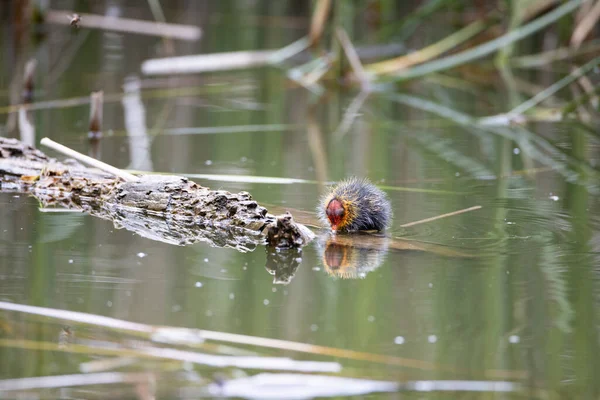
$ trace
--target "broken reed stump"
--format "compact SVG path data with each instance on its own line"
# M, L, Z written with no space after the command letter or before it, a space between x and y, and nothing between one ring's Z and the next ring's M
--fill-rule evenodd
M45 206L56 205L84 211L94 216L114 221L115 225L135 232L144 237L173 244L184 245L202 241L218 247L231 247L243 252L253 250L257 245L267 244L279 248L299 248L310 242L315 236L306 226L294 222L289 212L277 218L261 206L246 192L235 193L203 187L183 177L175 176L145 175L136 181L124 182L112 175L94 168L88 168L75 161L60 162L47 156L42 152L17 140L0 137L0 191L7 191L29 193L35 197Z
M92 92L90 96L90 109L89 128L88 137L92 140L99 140L102 136L103 105L103 91L99 91L97 92Z
M22 101L25 105L33 102L34 91L35 85L35 73L37 62L35 59L30 59L25 65L25 69L23 78Z

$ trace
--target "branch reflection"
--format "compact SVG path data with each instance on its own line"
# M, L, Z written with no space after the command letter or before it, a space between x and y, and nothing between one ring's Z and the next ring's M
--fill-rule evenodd
M302 261L302 250L299 248L292 248L283 250L279 250L273 247L269 246L266 248L267 256L265 268L270 274L274 276L273 281L274 284L281 284L285 285L289 284L295 275L297 269Z

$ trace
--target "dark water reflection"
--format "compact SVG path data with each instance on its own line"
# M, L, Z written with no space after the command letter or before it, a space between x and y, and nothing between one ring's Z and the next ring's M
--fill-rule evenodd
M0 301L90 313L149 324L188 327L281 339L424 361L435 367L412 367L339 359L356 376L397 380L446 379L510 380L527 388L514 397L591 398L598 397L599 295L598 267L600 211L592 167L598 163L598 141L575 124L541 124L527 127L571 160L555 166L528 141L518 142L486 130L476 131L377 95L370 96L346 132L338 127L356 94L334 92L318 102L305 89L292 87L280 70L259 70L178 79L166 84L192 91L163 96L152 88L163 83L146 79L135 101L144 109L146 132L127 124L127 102L108 96L103 117L105 134L94 154L117 167L176 173L233 175L304 179L309 182L288 184L195 180L202 184L230 191L250 191L256 200L309 219L324 186L313 182L337 180L350 175L367 176L387 190L394 207L394 224L387 238L356 239L320 232L314 243L297 253L278 253L260 246L248 253L198 244L182 247L146 239L103 220L76 213L40 212L37 201L15 193L0 193ZM43 87L38 100L83 96L98 88L117 95L126 76L139 71L139 63L154 54L155 39L123 37L136 51L116 50L120 62L97 46L106 39L101 32L90 32L82 55L69 66L69 79L57 79ZM1 379L77 373L86 355L14 348L1 342L0 375ZM86 137L87 106L33 111L37 141L45 135L85 153L94 151ZM0 310L0 340L14 337L57 342L63 326ZM475 116L499 111L453 90L425 85L414 90ZM399 225L480 204L483 209L406 229ZM262 46L212 40L205 49L217 51ZM269 45L276 48L300 36L295 31L281 29L287 33ZM107 340L107 334L91 329L80 334L88 339ZM139 362L132 370L164 370L152 362ZM39 51L48 51L54 45L43 41ZM46 76L52 62L39 66ZM295 356L281 350L273 354ZM191 381L180 377L182 387ZM208 377L215 371L200 371Z

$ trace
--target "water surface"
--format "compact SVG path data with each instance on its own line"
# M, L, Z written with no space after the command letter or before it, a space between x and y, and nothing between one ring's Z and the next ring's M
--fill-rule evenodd
M503 380L518 383L522 389L506 397L593 398L598 395L598 266L600 209L597 194L598 139L576 123L529 124L530 138L520 128L476 129L393 100L386 93L369 95L356 115L345 115L358 93L335 89L321 99L288 81L283 70L265 69L176 78L171 81L143 78L140 101L145 113L146 131L126 127L127 110L119 93L127 75L139 74L139 62L156 55L157 39L90 31L78 55L52 82L54 38L64 46L76 39L55 27L48 38L27 51L40 57L38 101L85 96L92 90L103 89L107 98L104 114L104 136L96 147L87 140L88 105L33 110L36 141L45 136L118 167L155 172L306 179L294 184L193 179L216 190L246 191L266 207L311 216L327 183L353 175L366 176L389 193L395 217L388 237L365 249L349 246L323 229L287 271L274 271L264 246L246 253L199 244L182 247L150 240L105 221L74 212L41 212L37 201L19 193L0 193L0 301L96 314L147 324L187 327L287 340L408 359L403 365L338 358L350 376L398 381L427 380ZM95 358L88 355L19 348L3 342L0 369L0 379L79 373L80 365ZM401 90L474 116L490 115L512 108L504 85L478 88L477 96L425 82ZM56 342L67 333L89 340L120 340L97 328L75 329L23 314L1 311L0 338ZM279 38L254 27L257 41L207 38L201 45L203 52L283 46L303 33L290 27ZM123 370L171 373L194 367L140 361ZM400 225L476 205L482 209L405 229ZM319 360L330 358L272 349L270 355ZM2 89L4 104L11 69L4 65ZM163 382L158 390L170 396L186 396ZM212 380L216 370L195 368L199 374ZM199 45L180 46L183 54L199 52ZM194 386L193 380L178 375L178 386ZM418 398L437 398L438 394L420 393ZM20 136L17 130L3 135Z

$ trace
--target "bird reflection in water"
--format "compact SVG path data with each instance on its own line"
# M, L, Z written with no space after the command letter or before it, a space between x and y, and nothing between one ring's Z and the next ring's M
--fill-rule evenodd
M351 279L364 278L367 274L381 266L388 251L388 245L389 239L381 235L376 235L360 234L351 236L333 235L329 235L325 240L321 241L317 244L323 265L325 270L330 276L347 279Z
M348 279L364 278L367 274L382 265L388 250L389 238L381 235L361 233L354 235L325 234L317 238L315 244L324 268L330 276ZM292 249L278 250L271 247L266 248L267 255L265 268L273 277L273 283L286 285L291 282L302 260L302 249Z

